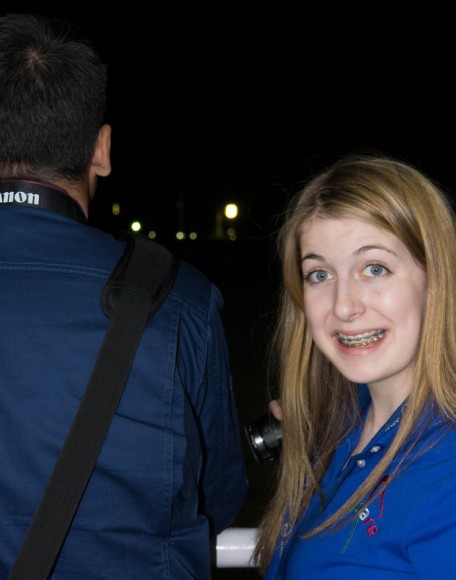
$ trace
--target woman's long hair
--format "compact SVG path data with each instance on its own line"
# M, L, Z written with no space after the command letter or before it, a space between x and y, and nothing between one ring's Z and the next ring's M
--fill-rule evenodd
M315 217L358 219L384 229L398 237L427 275L427 301L415 363L415 379L398 433L384 457L358 490L333 515L306 535L310 537L330 527L346 523L353 514L353 508L371 494L393 458L411 436L425 405L431 400L436 411L454 420L456 416L456 239L453 213L445 196L429 179L408 164L384 157L345 157L316 177L294 198L287 211L278 241L283 271L283 286L280 315L274 342L278 360L280 393L283 416L283 443L276 490L260 525L254 559L262 573L266 570L271 560L284 518L293 526L316 492L321 495L319 483L339 442L359 420L358 387L346 379L321 353L312 341L304 311L300 248L300 237L309 220Z

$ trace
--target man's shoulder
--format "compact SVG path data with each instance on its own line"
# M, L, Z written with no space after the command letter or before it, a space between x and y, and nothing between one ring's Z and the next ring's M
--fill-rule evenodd
M222 308L222 298L219 290L206 276L202 271L185 261L179 261L178 269L175 281L170 292L170 298L178 301L185 305L207 311L212 301L215 300Z

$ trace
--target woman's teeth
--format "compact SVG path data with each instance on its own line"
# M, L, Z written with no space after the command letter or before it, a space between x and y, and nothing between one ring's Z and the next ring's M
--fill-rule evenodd
M341 344L345 346L352 347L360 347L362 348L367 347L383 339L385 334L385 329L381 329L377 330L364 333L357 335L353 335L349 336L341 333L336 333L336 337Z

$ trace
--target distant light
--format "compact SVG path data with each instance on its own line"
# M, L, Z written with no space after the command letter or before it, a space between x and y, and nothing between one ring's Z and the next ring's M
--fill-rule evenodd
M131 230L135 232L139 232L141 230L142 226L140 222L138 221L133 221L131 225Z
M192 240L196 240L198 236L196 232L192 232L189 234L189 238Z
M120 204L118 203L113 203L112 208L112 214L116 216L120 214Z
M148 237L151 239L155 239L157 236L157 232L155 231L151 231L148 233Z
M185 238L185 233L181 231L178 231L176 234L176 238L179 240L184 240Z
M225 206L225 217L229 219L233 219L237 217L238 215L238 207L235 203L230 203Z
M230 241L235 241L237 238L237 234L235 229L233 228L228 228L226 233Z

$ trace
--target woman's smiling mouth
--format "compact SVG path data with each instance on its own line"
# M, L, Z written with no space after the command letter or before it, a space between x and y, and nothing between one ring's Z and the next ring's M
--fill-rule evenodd
M347 347L361 348L365 348L370 346L380 341L384 338L386 331L385 329L379 329L356 335L347 335L340 333L341 332L336 333L336 337L340 344Z

